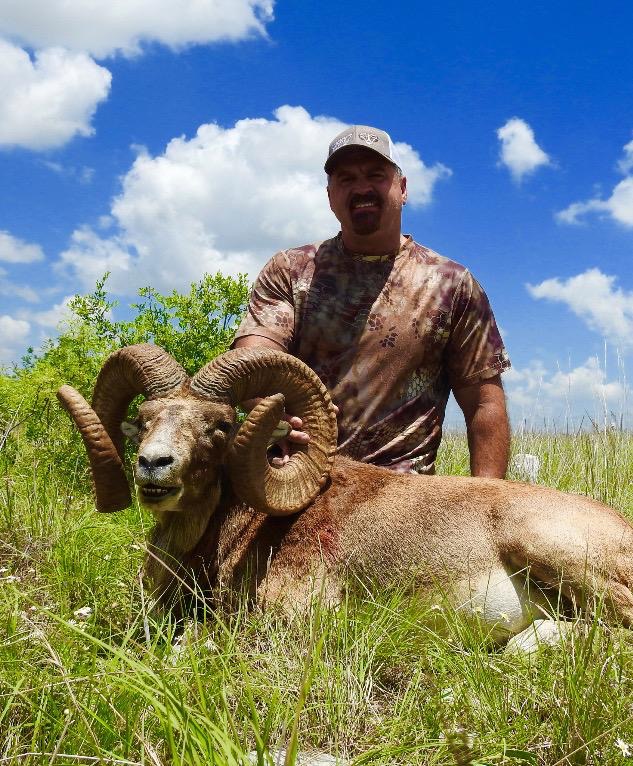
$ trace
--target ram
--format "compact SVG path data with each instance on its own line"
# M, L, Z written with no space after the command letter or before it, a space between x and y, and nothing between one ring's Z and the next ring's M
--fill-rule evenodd
M614 618L626 625L633 623L633 527L614 510L590 499L527 484L480 478L403 475L336 455L336 415L328 394L318 377L296 357L266 349L239 349L222 354L189 378L179 364L161 348L144 344L116 350L104 364L95 387L92 408L74 389L64 385L57 394L84 438L91 465L98 511L117 511L132 503L123 465L124 432L139 443L134 472L139 502L152 511L157 522L147 549L146 574L161 604L180 611L183 596L194 584L210 594L245 591L262 605L279 604L286 610L301 610L316 592L335 603L351 580L382 586L405 583L422 593L438 588L464 611L478 614L499 637L518 633L551 610L557 597L580 608L598 597ZM311 442L297 450L283 467L271 467L266 450L285 409L302 417ZM257 397L263 397L241 425L237 425L236 404ZM141 393L145 398L133 423L125 422L129 402Z

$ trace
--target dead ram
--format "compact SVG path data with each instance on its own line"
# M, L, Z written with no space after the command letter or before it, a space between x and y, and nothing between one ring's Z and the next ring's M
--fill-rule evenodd
M317 591L336 603L350 577L385 585L410 582L423 593L439 586L462 610L478 613L500 636L517 634L550 609L547 589L580 606L602 595L611 614L628 626L633 622L633 527L614 510L591 499L526 484L479 478L402 475L336 455L336 415L326 389L312 371L295 357L265 349L239 349L215 358L190 379L176 361L159 347L139 344L116 351L107 359L96 383L92 408L68 385L57 394L80 431L90 458L98 510L108 512L126 508L132 500L122 464L125 431L139 443L134 471L139 501L156 516L145 571L160 602L179 611L179 577L211 593L247 590L260 604L280 603L286 610L301 609ZM271 467L266 456L270 438L285 409L300 416L312 440L280 468ZM236 403L264 397L237 429ZM133 424L125 424L128 405L139 393L146 397Z

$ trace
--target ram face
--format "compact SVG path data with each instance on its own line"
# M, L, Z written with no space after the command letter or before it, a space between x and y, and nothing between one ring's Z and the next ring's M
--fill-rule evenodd
M124 434L140 445L134 470L140 501L154 511L193 510L198 501L214 502L222 475L227 474L240 501L256 510L275 515L290 515L307 507L319 493L329 476L336 451L336 414L328 393L314 372L297 358L267 349L241 349L227 352L201 368L191 379L166 351L146 343L117 350L106 360L96 383L91 407L71 386L62 386L57 396L73 419L84 440L91 465L98 510L108 512L128 507L132 499L123 466ZM271 468L266 452L286 408L301 418L312 439L305 448L300 448L283 468ZM237 430L235 407L241 402L262 397ZM139 394L146 398L135 421L124 423L130 402Z
M210 497L219 484L235 422L235 412L232 407L209 402L189 394L147 401L141 404L136 419L131 422L124 421L121 426L124 434L138 445L134 474L138 500L151 511L184 511Z

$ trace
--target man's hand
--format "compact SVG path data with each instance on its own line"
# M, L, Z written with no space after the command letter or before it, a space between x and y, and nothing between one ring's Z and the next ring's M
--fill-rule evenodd
M292 452L292 444L303 445L308 443L310 439L309 435L302 430L303 423L300 417L284 415L284 420L292 427L286 436L278 439L274 445L269 448L269 460L272 465L279 467L287 463ZM244 348L263 347L281 351L286 351L281 345L270 339L261 336L249 335L238 338L234 344L234 348ZM254 399L240 404L247 410L251 410L260 399ZM335 411L338 415L338 407L334 406Z
M303 422L299 417L293 416L288 417L284 416L285 420L289 425L291 429L286 436L279 439L268 450L270 464L276 467L281 467L288 462L292 453L292 445L306 445L310 440L310 435L302 430ZM336 414L339 411L337 406L333 404Z
M291 445L296 444L306 445L310 439L309 435L302 430L303 422L299 417L293 416L290 417L284 416L284 420L281 421L279 426L286 425L282 432L287 432L279 438L274 440L275 432L273 432L273 442L269 448L268 452L270 464L277 467L285 465L289 460L291 453Z
M505 478L509 457L510 431L503 388L499 374L493 377L453 391L456 400L464 414L467 428L471 473L474 477Z

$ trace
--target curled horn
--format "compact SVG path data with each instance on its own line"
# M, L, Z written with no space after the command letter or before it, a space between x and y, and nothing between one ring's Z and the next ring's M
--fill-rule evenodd
M121 459L110 437L92 408L72 386L64 385L57 392L57 396L62 406L72 418L82 437L88 456L93 478L97 510L101 512L110 512L120 510L130 505L131 495Z
M337 443L336 415L326 388L315 373L297 358L279 351L262 348L230 350L206 365L192 379L191 388L194 392L235 405L256 397L266 397L251 412L242 425L234 440L229 458L229 470L235 491L244 502L257 509L275 515L292 514L306 507L318 494L330 474ZM310 437L309 444L297 448L287 464L280 468L273 468L269 465L266 452L270 437L284 411L284 402L286 411L303 419L303 427Z
M69 386L62 386L57 393L58 398L75 423L85 444L91 466L95 489L97 509L102 512L121 510L129 505L131 501L128 483L123 468L124 437L120 427L132 399L140 393L148 397L163 396L183 383L187 378L185 371L169 354L159 347L148 344L139 344L120 349L112 353L105 362L97 378L91 408L79 393Z

